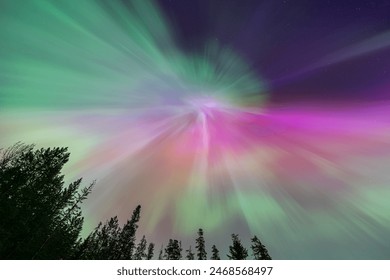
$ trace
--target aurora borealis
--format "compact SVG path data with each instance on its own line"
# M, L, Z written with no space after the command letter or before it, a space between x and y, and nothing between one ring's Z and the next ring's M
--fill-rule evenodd
M157 243L165 241L172 236L190 241L199 227L205 230L208 244L224 245L230 242L230 233L236 232L245 238L254 234L260 235L275 259L390 259L390 253L390 6L386 1L333 1L231 1L128 1L2 0L0 7L0 147L7 147L18 141L45 146L68 146L72 157L64 172L68 181L83 177L85 183L97 179L96 187L84 206L86 233L100 221L116 215L124 222L138 203L142 205L141 230Z

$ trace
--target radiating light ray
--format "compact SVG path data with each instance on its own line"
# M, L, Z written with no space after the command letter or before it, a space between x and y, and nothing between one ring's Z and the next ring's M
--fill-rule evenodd
M384 236L390 232L388 203L390 175L387 170L390 165L390 102L341 104L326 107L322 104L286 104L280 106L267 102L266 85L234 51L227 47L206 42L204 52L190 54L178 49L166 19L152 1L131 1L125 5L120 1L85 1L76 5L70 1L4 1L5 10L1 11L0 44L0 146L8 146L20 140L40 146L69 146L72 161L65 168L70 181L82 175L86 181L97 179L98 184L85 205L87 232L100 221L115 215L124 221L137 204L143 205L141 229L159 242L175 234L185 238L192 235L201 226L216 240L229 238L230 230L261 234L277 257L316 257L311 249L314 244L323 241L341 250L327 256L350 258L358 251L347 251L360 242L385 245ZM386 36L379 35L370 40L329 55L332 63L386 47ZM285 248L294 248L292 244L298 244L304 249L289 254ZM386 253L374 252L370 255L385 258ZM226 228L226 237L214 236ZM241 220L247 228L235 226Z
M308 66L302 69L298 70L291 74L278 78L273 82L284 83L288 83L297 79L301 79L324 67L334 66L336 64L340 63L356 58L366 55L369 55L382 50L386 49L390 47L390 30L366 39L345 47L336 51L331 52L327 54L323 57L319 58Z

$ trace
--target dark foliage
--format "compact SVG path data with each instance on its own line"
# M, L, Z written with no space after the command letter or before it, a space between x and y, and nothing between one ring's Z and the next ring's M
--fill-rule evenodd
M229 254L227 255L229 259L234 260L244 260L248 257L248 253L247 249L243 246L237 234L232 234L232 240L233 244L230 246L229 247Z
M251 239L252 243L251 247L252 249L254 258L257 260L270 260L272 259L268 252L268 251L265 246L261 243L260 239L256 236L255 236Z
M148 247L146 258L147 260L151 260L153 258L154 252L154 243L150 243Z
M195 258L195 256L193 252L192 253L192 249L190 245L189 249L186 250L187 256L186 254L186 259L189 260L194 260Z
M165 249L165 259L170 260L180 260L182 257L182 253L181 255L182 249L181 244L182 243L177 240L170 239Z
M163 260L164 259L163 250L163 245L162 245L159 253L158 260Z
M134 260L142 260L146 258L147 254L146 250L147 248L147 243L144 235L141 240L137 246L135 252L134 256L133 257Z
M212 248L212 253L211 260L220 260L219 250L217 249L215 245L213 245Z
M197 254L198 260L206 260L207 258L207 253L205 247L205 243L203 229L199 229L198 232L198 237L196 240L196 244Z
M136 246L135 242L136 240L136 231L138 227L138 223L140 216L141 206L137 206L132 215L131 219L127 221L123 228L119 227L118 221L117 217L113 217L103 225L100 223L96 229L79 245L76 253L75 258L80 259L88 259L117 260L121 259L123 260L140 259L145 257L146 244L146 240L144 237L140 242L135 255L133 256Z
M81 179L71 183L68 187L64 187L64 177L61 173L62 168L69 158L69 154L65 148L34 149L34 145L26 145L19 143L6 150L0 150L0 259L65 259L71 257L79 241L79 236L83 223L80 209L80 205L91 191L93 184L86 188L80 190Z
M138 227L138 223L140 218L140 214L141 206L139 205L133 212L131 219L126 222L128 223L125 224L119 237L118 247L118 258L116 259L132 259L134 248L135 250L136 231Z

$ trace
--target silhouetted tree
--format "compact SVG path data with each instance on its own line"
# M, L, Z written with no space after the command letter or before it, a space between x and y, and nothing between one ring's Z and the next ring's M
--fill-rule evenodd
M166 248L165 247L165 252L166 256L165 259L170 260L180 260L182 257L181 253L182 251L181 245L179 241L177 240L170 239Z
M251 246L253 253L254 258L257 260L270 260L272 259L268 252L268 251L265 246L261 243L260 239L255 235L251 240L252 242Z
M81 259L92 260L99 259L100 251L100 247L98 243L98 234L101 229L102 223L98 223L100 224L95 228L95 230L90 233L87 238L82 241L77 248L76 252L74 254L74 259Z
M148 247L146 259L149 260L151 260L153 258L154 252L154 243L150 243Z
M194 260L195 255L194 254L192 251L192 249L190 245L189 249L186 250L187 256L186 254L186 259L189 260Z
M138 222L140 218L140 214L141 206L137 206L133 212L131 217L122 228L119 225L117 216L113 217L104 224L100 223L90 235L86 239L81 242L75 255L75 258L80 259L103 259L101 260L137 259L146 257L146 240L144 236L138 245L135 244L136 236L136 231L138 227Z
M197 254L198 260L206 260L207 258L207 253L205 249L205 241L203 235L203 229L199 229L198 232L198 237L196 240L196 244Z
M146 252L147 242L145 236L146 235L144 235L138 245L135 252L133 259L136 260L141 260L145 258L146 258L147 254Z
M81 178L64 188L64 177L61 173L62 168L69 158L69 154L66 148L60 148L34 149L34 145L27 145L18 143L7 149L0 149L0 259L66 259L72 256L79 239L79 235L83 224L83 219L81 215L80 205L91 191L93 184L86 188L80 190Z
M219 251L214 244L212 247L212 255L211 260L220 260Z
M79 246L76 254L74 259L87 259L114 260L118 258L119 252L119 246L118 241L122 230L119 226L118 217L114 216L103 225L100 223Z
M159 253L158 260L163 260L164 259L163 252L163 245L161 245L160 252Z
M232 238L233 244L232 246L229 246L229 253L231 253L227 255L229 259L234 260L244 260L248 257L248 253L246 248L244 247L239 239L237 234L232 234Z
M124 225L119 237L118 244L118 250L119 256L118 254L117 259L120 259L125 260L123 259L131 260L133 257L133 252L135 248L136 232L138 228L138 224L140 217L141 206L139 204L133 212L131 219L127 221L128 222Z
M89 240L89 245L90 247L88 251L90 255L87 259L99 259L104 260L115 259L118 254L118 242L121 231L118 220L117 215L106 222L103 226L100 222L98 226L95 230L96 234L94 240Z

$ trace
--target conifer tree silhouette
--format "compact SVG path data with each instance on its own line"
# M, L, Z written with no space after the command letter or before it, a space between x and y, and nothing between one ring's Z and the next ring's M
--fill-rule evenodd
M262 243L259 238L255 235L251 240L252 243L251 246L253 253L254 258L257 260L270 260L272 259L268 252L268 251L264 245Z
M86 188L80 190L82 180L78 179L67 187L64 186L64 177L61 173L62 168L69 158L69 154L66 148L60 148L34 149L34 145L27 145L18 143L7 149L0 149L0 259L67 259L73 254L78 241L83 223L80 206L92 189L93 183Z
M140 260L145 259L147 255L146 251L147 247L147 242L144 234L141 240L137 246L133 259L136 260Z
M211 260L220 260L219 251L214 244L212 247L212 255Z
M166 258L164 259L171 260L180 260L182 257L182 253L181 255L182 250L180 242L177 240L170 239L165 249Z
M190 245L189 249L186 250L187 256L186 254L186 259L189 260L194 260L195 256L193 252L192 253L192 248Z
M196 242L197 256L198 260L206 260L207 258L207 253L205 247L205 243L203 229L199 229L198 232L198 239L197 237Z
M137 247L135 243L136 239L136 233L140 216L141 207L139 204L133 212L131 219L127 221L125 225L121 228L118 223L118 219L116 216L107 221L104 225L101 222L88 237L79 244L78 249L74 258L81 259L124 260L130 260L136 257L139 258L145 258L146 243L146 239L141 240ZM134 251L139 254L135 256Z
M140 217L141 206L139 204L133 212L131 219L127 221L128 222L124 225L122 230L120 234L118 242L119 248L118 253L119 251L118 259L121 259L126 260L124 259L131 260L133 257L133 252L135 248L136 232L138 228L138 224Z
M88 250L83 254L89 254L88 258L93 259L100 259L104 260L109 259L115 259L118 254L119 249L118 246L118 241L121 230L119 226L117 215L109 220L102 226L101 222L92 234L91 237L87 242Z
M147 260L151 260L153 258L154 252L154 243L149 243L148 250L147 249L147 254L146 258Z
M229 254L227 255L229 259L234 260L244 260L248 257L248 253L247 250L242 244L237 234L232 234L232 240L233 244L230 246L229 247Z
M163 260L164 259L163 250L163 245L162 243L159 253L158 260Z

